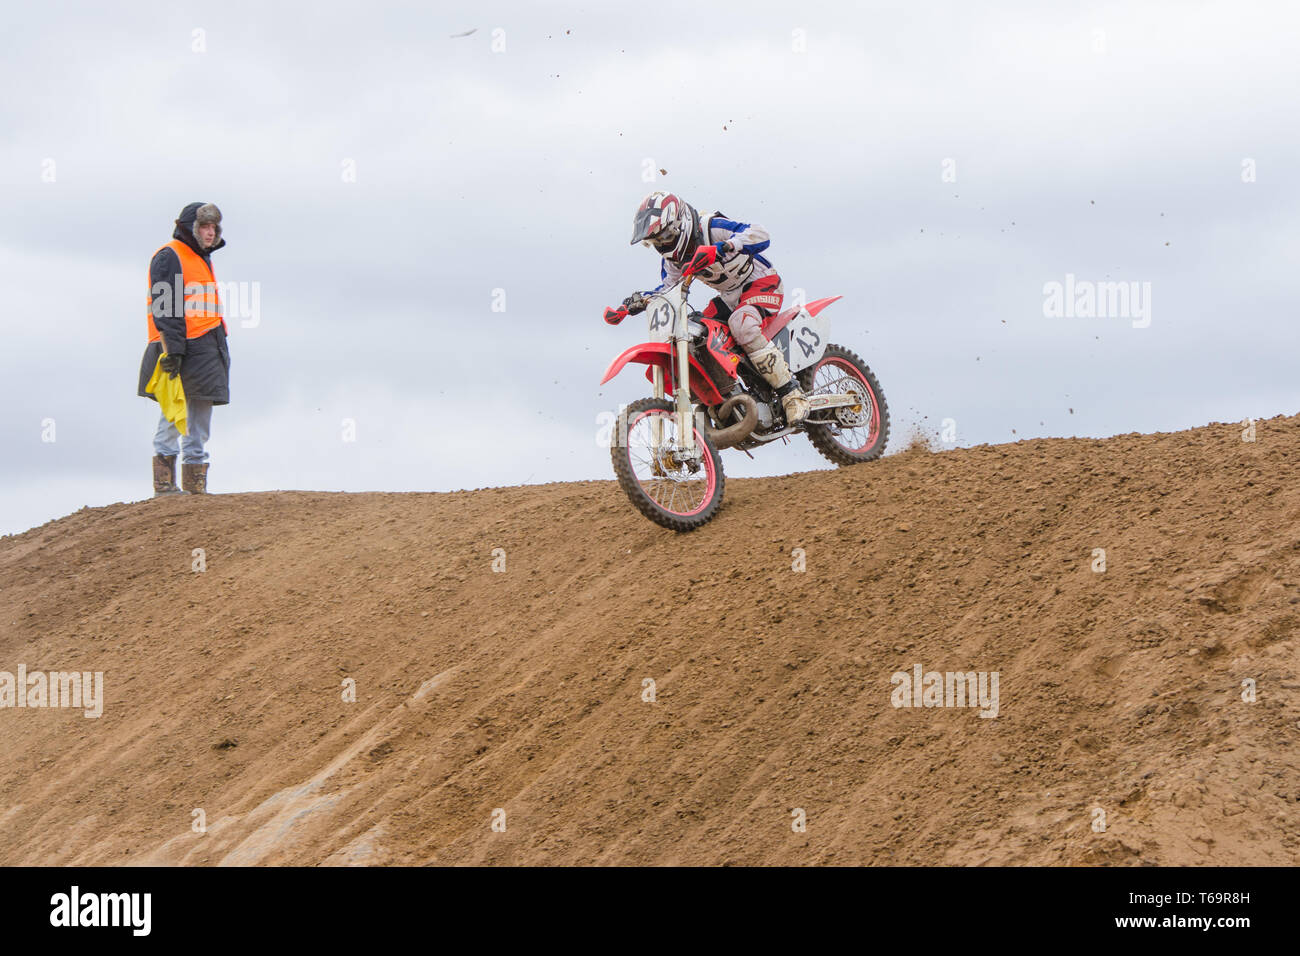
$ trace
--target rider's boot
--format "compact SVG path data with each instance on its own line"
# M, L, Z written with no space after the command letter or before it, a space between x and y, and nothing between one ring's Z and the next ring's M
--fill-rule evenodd
M774 344L769 342L762 348L750 353L749 358L754 366L781 399L788 425L795 425L807 418L810 411L810 405L793 376L783 356Z

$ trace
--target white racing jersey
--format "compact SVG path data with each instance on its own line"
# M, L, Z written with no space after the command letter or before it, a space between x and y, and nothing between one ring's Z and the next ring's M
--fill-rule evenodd
M702 245L710 245L726 242L731 253L724 258L720 257L714 265L696 274L696 279L723 294L737 291L753 280L771 274L775 271L768 259L761 254L770 244L769 234L760 226L728 219L723 213L714 211L708 218L702 232ZM661 284L643 294L648 295L660 292L678 282L687 263L675 261L665 256L661 261Z

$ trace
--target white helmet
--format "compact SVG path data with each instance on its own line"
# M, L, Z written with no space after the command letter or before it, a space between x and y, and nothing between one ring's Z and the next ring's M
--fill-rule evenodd
M699 239L698 216L692 207L671 193L656 191L649 194L638 206L634 219L634 231L631 244L639 242L654 249L662 255L680 261L693 251L692 244L698 245Z

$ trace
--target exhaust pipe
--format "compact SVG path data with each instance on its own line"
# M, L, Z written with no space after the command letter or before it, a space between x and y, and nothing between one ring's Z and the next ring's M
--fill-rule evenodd
M757 404L753 397L747 394L739 394L727 400L719 407L716 417L719 421L728 421L737 408L744 407L744 416L742 420L719 429L709 428L708 434L718 449L733 447L746 439L758 426L758 413Z

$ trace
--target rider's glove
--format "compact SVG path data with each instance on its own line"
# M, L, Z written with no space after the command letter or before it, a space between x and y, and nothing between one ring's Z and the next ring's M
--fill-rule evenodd
M175 375L179 374L183 355L165 354L161 357L160 364L163 372L169 375Z
M629 296L623 300L622 306L628 315L635 315L645 311L647 304L646 300L642 294L638 292Z

